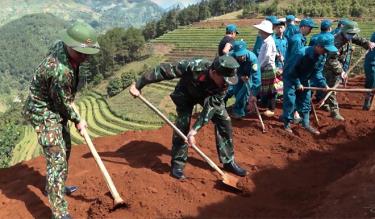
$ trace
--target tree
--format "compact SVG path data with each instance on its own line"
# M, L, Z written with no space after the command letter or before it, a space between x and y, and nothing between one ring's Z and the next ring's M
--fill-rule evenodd
M204 20L210 17L211 15L208 3L207 1L201 1L199 5L199 12L198 19L200 20Z

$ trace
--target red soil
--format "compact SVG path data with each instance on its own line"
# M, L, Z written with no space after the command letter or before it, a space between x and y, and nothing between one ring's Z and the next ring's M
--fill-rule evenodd
M185 170L188 179L180 182L169 176L171 139L172 129L167 127L152 131L130 131L117 136L97 138L94 142L122 197L129 207L112 210L112 200L102 176L86 146L82 145L74 147L70 163L68 185L78 185L80 189L68 198L70 212L74 218L255 218L294 218L298 217L339 218L370 218L375 216L375 113L361 110L363 94L340 94L342 113L347 120L343 122L334 122L325 111L317 111L321 122L321 136L314 137L297 126L293 127L295 135L285 133L276 117L265 121L268 132L263 135L258 120L254 117L233 121L236 160L251 173L242 182L255 183L255 189L248 193L240 193L222 184L220 178L193 150L189 150L189 160ZM0 218L49 218L50 214L47 198L42 194L45 178L45 160L41 157L0 171ZM199 131L197 139L201 149L218 164L212 124ZM352 80L350 86L362 87L362 80Z

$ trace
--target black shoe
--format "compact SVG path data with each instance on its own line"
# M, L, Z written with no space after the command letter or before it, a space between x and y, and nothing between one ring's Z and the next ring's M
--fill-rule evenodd
M65 186L65 193L66 195L70 195L79 189L78 188L77 186ZM43 194L46 196L48 196L48 192L45 190L44 189Z
M242 177L247 175L247 171L236 164L235 161L233 161L229 163L225 163L224 166L224 170L231 172L239 176L243 176Z
M79 189L78 188L77 186L65 186L65 193L66 195L70 195Z
M67 214L63 216L62 215L61 219L71 219L73 218L69 215L71 214Z
M183 168L178 166L172 166L171 172L171 176L177 179L181 180L186 178L183 172Z

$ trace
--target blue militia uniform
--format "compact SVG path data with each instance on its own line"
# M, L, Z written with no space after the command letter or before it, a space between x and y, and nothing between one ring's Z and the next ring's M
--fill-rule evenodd
M279 53L284 57L284 61L283 62L276 57L275 64L277 68L283 68L285 60L286 54L287 54L288 42L286 37L284 36L281 38L279 35L278 37L275 33L274 38L274 39L276 46L278 54Z
M287 52L286 56L287 56L286 60L288 59L295 54L307 44L307 40L305 36L301 35L303 34L299 32L295 34L288 40L288 45Z
M305 86L309 86L309 81L312 77L316 77L317 72L316 68L321 58L321 56L314 53L314 47L305 47L293 54L285 65L284 70L283 76L284 86L283 115L284 125L288 125L293 119L293 114L295 109L302 115L303 119L302 123L304 127L309 127L309 116L311 104L311 90L305 90L301 92L297 91L297 88L301 85ZM325 79L322 77L318 77L321 83L325 84Z
M240 66L237 70L237 74L239 78L239 82L235 85L230 87L226 99L235 94L236 101L233 108L234 113L240 116L245 116L246 103L250 95L257 96L260 88L261 82L261 78L259 64L257 58L253 52L247 50L246 57L245 61L239 62ZM249 80L246 82L242 81L241 78L243 76L248 76ZM235 58L234 54L231 55Z

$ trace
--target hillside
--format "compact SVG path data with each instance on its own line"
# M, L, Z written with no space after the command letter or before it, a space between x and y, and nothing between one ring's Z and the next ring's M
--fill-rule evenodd
M148 21L160 17L163 11L158 5L148 0L135 1L125 0L116 0L104 1L94 0L90 1L74 0L35 0L31 1L25 0L3 0L0 10L0 26L14 20L30 14L39 13L50 13L60 18L68 21L83 20L91 24L100 30L104 30L115 27L126 27L133 26L138 27L145 24Z
M4 75L5 72L10 72L12 77L13 78L20 83L19 89L25 87L29 82L35 68L45 55L50 45L57 39L60 32L67 26L67 22L51 14L34 14L32 15L27 15L19 19L13 21L1 27L0 28L0 47L1 51L0 56L0 77ZM0 88L2 88L3 94L5 90L9 84L5 83L1 83ZM2 82L9 81L7 80L2 80ZM13 89L16 87L10 87Z

